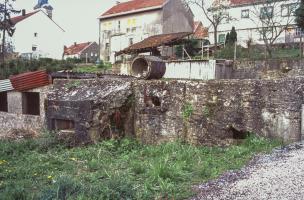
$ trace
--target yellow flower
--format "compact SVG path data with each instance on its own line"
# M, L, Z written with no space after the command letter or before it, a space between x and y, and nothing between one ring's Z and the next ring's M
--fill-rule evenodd
M54 178L51 176L46 177L49 179L50 179Z
M77 161L77 158L72 158L74 157L70 158L70 160Z
M37 173L34 173L34 176L37 176Z
M0 160L0 166L2 164L6 164L8 162L5 160Z

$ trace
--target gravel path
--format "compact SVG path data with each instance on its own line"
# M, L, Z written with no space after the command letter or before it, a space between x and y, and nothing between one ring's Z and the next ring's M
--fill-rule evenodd
M218 179L196 187L199 193L197 197L193 198L193 200L269 200L304 200L304 142L293 144L281 149L275 149L272 154L268 155L258 156L245 168L237 172L229 172L225 174Z

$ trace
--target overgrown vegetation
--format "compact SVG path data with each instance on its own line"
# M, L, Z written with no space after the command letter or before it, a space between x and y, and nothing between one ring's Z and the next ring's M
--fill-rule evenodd
M105 63L101 62L102 63L96 66L94 65L79 65L82 61L79 59L73 58L69 58L66 60L58 60L47 58L41 58L37 60L33 59L31 60L24 59L20 59L12 60L0 65L0 79L4 79L9 77L10 75L14 75L30 71L43 70L45 69L49 72L53 72L63 70L72 70L78 72L85 72L89 73L102 72L105 70L109 69L113 66L109 63Z
M69 149L57 143L53 137L48 136L32 140L22 140L17 142L7 141L0 141L0 199L87 199L150 199L184 199L193 195L191 186L217 177L225 171L239 169L256 153L269 151L280 143L256 137L251 137L245 140L242 144L225 148L217 147L197 147L178 142L163 144L158 146L144 145L130 139L125 139L118 141L111 140L102 142L92 146Z
M20 59L12 60L0 65L0 78L2 79L7 78L11 75L14 75L30 71L33 71L45 69L50 72L62 70L68 70L72 69L76 66L74 62L70 61L61 60L57 60L46 58L42 58L38 60L33 59L33 60Z
M249 48L245 48L238 45L236 49L236 59L238 60L242 59L261 60L269 58L265 50L265 47L256 45L254 46L250 46ZM272 54L272 59L293 58L300 58L300 51L299 47L295 45L294 47L289 47L281 46L273 47ZM228 45L217 52L216 58L221 59L233 59L234 57L234 53L235 47L230 45Z

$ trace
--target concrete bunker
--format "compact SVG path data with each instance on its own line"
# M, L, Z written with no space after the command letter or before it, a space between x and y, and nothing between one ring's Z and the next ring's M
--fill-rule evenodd
M105 139L121 137L126 135L133 134L132 125L132 99L131 80L127 79L111 78L107 79L69 80L60 79L55 79L53 88L50 92L46 103L48 106L46 116L48 129L58 132L58 135L66 138L68 143L72 145L81 145L95 142L101 139ZM74 83L76 80L77 84Z
M166 71L166 66L165 62L161 59L157 57L153 56L139 56L133 60L131 67L132 75L142 79L150 80L151 79L159 79L163 77Z

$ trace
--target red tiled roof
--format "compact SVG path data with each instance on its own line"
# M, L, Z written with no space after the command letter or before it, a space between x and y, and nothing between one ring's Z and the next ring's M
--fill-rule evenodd
M202 22L198 21L195 21L194 24L193 35L195 39L203 39L207 37L208 37L208 29L203 27L203 26Z
M14 89L18 91L24 91L32 89L37 88L51 84L48 74L44 70L40 70L42 71L29 72L13 76L12 76L9 78L11 81Z
M247 4L251 4L260 2L262 0L230 0L230 5L235 6L243 5Z
M114 6L110 9L101 15L101 17L104 17L110 15L122 13L128 12L135 11L142 9L153 7L162 6L165 2L167 0L133 0L131 1L120 3Z
M90 46L92 42L87 42L85 43L75 44L71 46L64 49L64 55L74 55L79 53L89 46L89 44Z
M37 11L31 12L24 15L25 16L21 15L16 17L12 17L11 20L12 24L14 25L33 15L37 13L38 12L40 11L38 9Z

